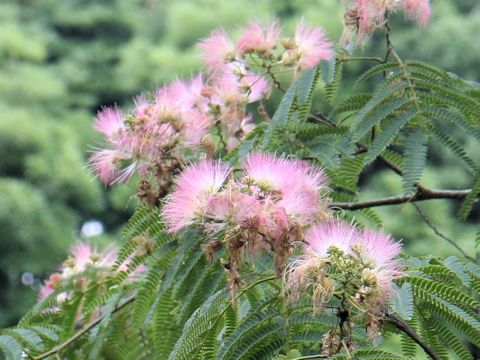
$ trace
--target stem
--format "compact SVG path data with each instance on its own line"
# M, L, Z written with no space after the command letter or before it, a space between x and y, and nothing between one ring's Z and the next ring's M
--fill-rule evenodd
M419 214L426 224L436 235L445 240L453 246L466 258L474 262L477 261L473 257L467 254L456 242L440 232L427 216L420 208L417 204L412 204L416 209Z
M385 62L383 61L385 60L379 57L369 57L367 56L357 57L343 56L345 57L340 57L336 60L339 62L358 61L373 61L381 63Z
M32 356L32 359L37 360L44 359L48 357L56 354L71 344L75 341L93 328L97 325L102 321L103 317L99 317L98 319L93 320L85 325L84 327L74 334L74 335L58 345L54 347L50 350L46 352L36 356ZM133 295L125 300L124 302L118 305L112 313L112 314L117 312L134 301L136 299L136 295Z
M392 45L390 33L391 29L389 23L389 14L388 10L385 14L386 21L384 26L385 28L385 33L386 49L386 53L384 58L382 61L383 63L387 63L389 59L390 54L393 48L393 43Z
M329 357L325 355L306 355L308 356L303 356L295 358L292 360L296 360L313 359L325 359Z
M386 314L385 319L390 323L403 332L408 336L422 348L425 352L427 354L434 360L441 360L441 359L432 348L430 348L428 344L422 339L419 336L414 330L414 329L410 327L408 323L406 323L403 319L399 318L394 315L390 314Z
M436 199L464 199L471 191L471 189L461 190L431 190L422 187L413 195L402 195L383 198L369 200L356 202L345 202L331 203L329 207L334 209L355 210L373 207L392 205Z

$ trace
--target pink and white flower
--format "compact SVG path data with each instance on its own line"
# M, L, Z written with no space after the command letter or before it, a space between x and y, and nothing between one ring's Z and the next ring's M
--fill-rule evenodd
M283 61L287 64L294 64L298 70L304 70L316 66L320 60L330 60L334 54L332 42L328 38L324 29L320 27L313 28L311 27L307 27L302 19L297 25L293 44L290 45L286 51Z
M202 51L202 57L209 67L216 69L226 63L235 59L235 49L233 44L225 30L221 29L216 29L206 38L200 41L198 46Z
M220 162L206 160L190 166L185 169L177 180L176 189L168 196L167 201L162 211L163 218L165 222L168 231L175 233L199 220L203 217L209 197L218 192L225 183L231 171L229 167Z
M121 110L116 107L107 107L99 111L97 115L96 120L94 124L94 129L105 135L106 139L112 143L116 143L121 136L124 129L124 115Z
M306 232L305 240L318 256L327 258L329 249L333 247L338 249L347 254L352 254L351 245L360 240L360 234L356 228L351 224L337 220L329 222L315 225Z
M252 22L244 29L243 33L238 42L237 45L238 52L242 55L247 53L256 52L265 55L269 55L270 53L277 45L281 30L279 23L275 21L264 26L256 22Z

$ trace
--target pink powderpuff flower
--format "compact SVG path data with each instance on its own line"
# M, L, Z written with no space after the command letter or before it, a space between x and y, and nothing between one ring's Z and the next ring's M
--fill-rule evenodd
M88 264L91 264L91 257L94 253L93 248L89 244L85 243L79 243L72 246L70 250L70 254L75 261L75 268L80 272L84 271L87 267Z
M241 129L243 133L243 134L248 135L252 131L254 130L256 126L253 122L253 118L252 115L248 115L242 120L241 125Z
M183 126L181 131L183 135L182 144L189 148L195 147L199 146L204 138L208 133L209 128L212 124L211 118L206 114L198 110L194 109L189 111L184 114Z
M202 58L212 70L222 67L226 63L235 60L235 51L234 46L228 35L225 30L221 29L216 29L206 38L199 42L198 46L202 51Z
M134 98L135 109L134 112L137 119L145 119L148 117L148 113L150 106L150 105L146 98L142 95L141 95Z
M110 268L115 262L118 252L118 248L113 244L100 253L97 253L91 245L87 243L79 243L72 246L70 250L70 254L73 260L73 264L64 265L62 276L65 278L78 273L84 272L88 267L93 266L100 268Z
M175 233L199 220L203 217L208 200L211 195L217 193L224 184L231 171L229 167L220 162L206 160L190 166L185 169L177 180L176 188L168 197L165 206L163 207L162 214L166 225L167 231Z
M152 127L160 122L165 122L174 123L182 120L182 109L179 105L179 100L178 95L181 90L177 89L182 86L186 85L182 82L176 82L176 83L164 86L156 90L154 96L154 100L152 108L153 112L152 121ZM176 87L175 92L172 91L172 87ZM185 87L185 91L188 91L186 87Z
M356 16L358 20L358 36L357 43L363 43L368 36L373 32L377 24L376 24L380 15L382 19L385 11L383 3L380 9L375 10L369 0L358 0L356 10Z
M267 79L263 76L250 72L249 71L246 75L241 78L240 83L240 87L246 95L249 103L256 102L268 98L271 90L270 85Z
M328 251L331 247L335 247L347 254L352 254L351 245L360 240L361 235L353 225L339 220L334 220L332 221L315 225L308 230L305 235L305 239L309 245L319 257L328 257Z
M249 155L243 163L243 168L246 176L254 180L257 185L266 190L281 190L290 180L292 176L292 172L296 172L296 167L288 160L284 158L279 158L271 154L261 153L257 152Z
M61 275L57 273L53 273L55 274L51 274L41 287L38 294L38 298L41 299L48 297L51 294L60 286L63 280Z
M269 55L272 50L276 47L281 31L280 25L275 21L265 26L263 26L256 22L251 22L244 31L237 44L237 50L242 55L249 53L256 52L262 54Z
M321 169L311 166L305 162L297 160L290 160L283 158L278 158L270 154L254 153L248 156L244 164L244 169L247 179L253 180L260 189L267 192L280 191L280 198L277 203L285 209L287 214L295 217L302 223L307 223L313 220L320 207L321 196L321 192L326 190L326 183L327 179L325 173Z
M226 191L211 195L208 199L204 216L207 220L214 220L206 226L208 230L215 233L230 226L238 226L245 228L252 224L257 223L259 218L261 215L261 205L255 197L242 193L233 189L227 189Z
M421 28L425 28L428 23L430 17L431 11L429 0L404 0L403 5L404 5L404 9L406 16L410 19L417 18L418 24Z
M399 242L395 241L390 235L377 231L367 230L363 230L359 239L353 245L358 244L356 248L361 261L371 269L371 273L376 277L377 283L377 288L379 292L379 298L383 303L391 296L392 290L392 280L405 276L404 275L400 261L396 259L401 250L401 246Z
M99 111L97 115L96 120L94 124L94 129L105 135L106 139L112 143L116 143L119 139L124 128L124 115L121 110L116 107L107 107Z
M320 27L312 28L307 27L302 20L297 24L295 35L295 48L287 51L294 53L289 56L297 59L296 64L298 69L302 70L314 67L318 64L320 60L330 60L334 54L332 42L328 38L324 29Z
M122 163L131 159L118 150L104 149L96 152L91 156L88 165L106 185L111 185L120 182L127 181L133 174L136 167L135 162L127 166L128 167L121 168Z
M221 71L218 71L212 79L212 85L213 91L212 98L212 102L221 106L225 106L242 104L246 104L248 100L241 90L241 86L240 79L246 75L246 68L241 64L233 63L222 67Z

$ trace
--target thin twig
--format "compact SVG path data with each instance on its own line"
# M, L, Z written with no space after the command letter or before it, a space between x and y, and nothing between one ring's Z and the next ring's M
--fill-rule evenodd
M358 61L373 61L381 63L385 62L383 61L385 60L379 57L370 57L366 56L358 57L345 56L337 58L338 63L339 62Z
M432 190L423 188L413 195L402 195L383 198L362 201L354 202L339 202L330 204L330 208L336 209L353 210L357 210L366 208L390 205L396 205L411 202L415 202L436 199L464 199L471 191L470 189L462 190Z
M475 262L475 258L474 258L466 253L453 239L451 239L439 231L437 228L431 221L428 217L420 208L417 204L411 204L414 206L421 217L426 224L436 235L445 240L453 246L460 252L461 252L464 257L470 260Z
M315 359L325 359L329 357L326 355L307 355L305 356L297 357L292 360L298 360Z
M84 327L74 334L74 335L58 345L54 347L50 350L46 352L36 356L32 356L32 359L37 360L44 359L56 354L71 344L75 341L93 328L97 325L102 321L103 317L99 317L98 319L93 320L85 325ZM117 312L126 306L131 303L136 299L136 295L133 295L120 304L113 310L112 314Z
M427 354L434 360L441 360L437 353L422 339L420 337L410 325L403 320L404 319L399 318L394 315L390 314L386 314L385 319L390 323L403 332L408 336L424 350L426 354Z

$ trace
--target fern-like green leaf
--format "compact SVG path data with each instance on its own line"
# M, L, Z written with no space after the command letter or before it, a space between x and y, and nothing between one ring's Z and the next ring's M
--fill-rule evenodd
M368 164L375 160L392 142L400 130L411 120L418 114L415 109L411 108L397 117L390 120L385 126L382 130L380 134L375 138L366 156L365 160L366 164Z
M410 101L407 97L400 97L398 98L394 98L390 101L388 101L377 108L374 112L363 118L360 122L356 123L352 130L353 134L353 140L356 141L360 140L370 129L381 122L381 121L390 116L396 111Z
M427 136L419 130L417 130L412 133L408 134L405 143L404 156L403 185L404 193L409 194L415 192L415 186L419 183L426 164L427 154Z
M280 129L284 129L286 125L291 114L292 109L295 99L297 86L298 82L293 82L287 90L282 99L267 129L266 129L262 145L262 148L265 149L269 146L273 136L276 130Z
M459 214L460 218L466 220L470 213L477 199L480 194L480 169L478 169L475 178L471 191L467 196L462 204L458 214Z

